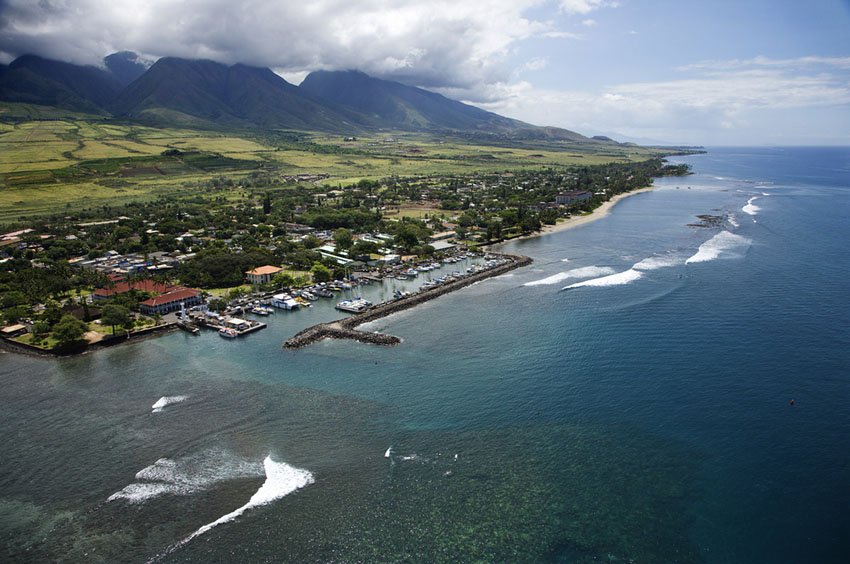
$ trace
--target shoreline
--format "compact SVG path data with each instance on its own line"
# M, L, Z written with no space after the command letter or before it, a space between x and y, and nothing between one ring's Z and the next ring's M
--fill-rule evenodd
M650 186L619 194L604 203L587 215L574 216L560 221L554 225L544 225L540 231L526 235L505 240L489 245L484 246L481 248L488 248L512 242L534 238L569 230L594 222L607 216L611 213L612 208L619 202L631 196L641 193L649 192L654 190L656 186Z

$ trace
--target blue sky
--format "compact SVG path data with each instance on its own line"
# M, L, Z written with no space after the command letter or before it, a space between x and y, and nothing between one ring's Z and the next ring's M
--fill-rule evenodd
M253 0L1 0L0 5L0 62L28 52L77 63L98 64L104 55L128 48L152 60L166 55L268 66L296 84L312 69L358 69L377 76L424 87L531 123L564 127L588 134L608 134L616 138L710 145L771 144L850 144L850 0L783 1L557 0L312 0L308 2Z

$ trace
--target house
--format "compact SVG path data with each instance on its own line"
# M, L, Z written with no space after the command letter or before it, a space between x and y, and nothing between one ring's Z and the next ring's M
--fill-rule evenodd
M249 283L254 284L265 284L270 282L274 276L283 270L282 268L270 265L264 265L256 268L245 273Z
M7 326L0 329L0 335L6 338L12 338L26 333L28 329L26 325L20 324L16 324Z
M140 312L147 315L162 314L180 310L183 306L188 307L201 304L202 299L199 291L183 287L177 286L172 288L167 292L139 303Z
M561 205L565 205L567 206L589 200L592 196L591 192L575 190L556 194L555 203Z

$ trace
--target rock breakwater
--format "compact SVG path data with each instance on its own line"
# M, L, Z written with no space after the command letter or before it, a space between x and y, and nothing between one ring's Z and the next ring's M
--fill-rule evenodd
M326 338L350 339L366 343L385 345L395 345L402 341L397 337L375 332L360 331L355 328L361 325L404 310L483 280L503 274L520 267L529 265L533 261L529 257L518 255L497 254L498 259L503 259L500 263L488 269L473 273L431 288L394 300L376 305L362 312L337 321L315 325L303 330L284 342L283 347L290 349L301 348Z

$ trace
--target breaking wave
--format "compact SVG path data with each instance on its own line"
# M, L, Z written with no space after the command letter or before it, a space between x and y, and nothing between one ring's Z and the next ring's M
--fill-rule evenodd
M760 198L756 196L757 197L751 197L748 201L746 205L742 207L742 211L750 215L756 215L762 209L752 203L756 200Z
M549 285L556 284L565 280L576 278L598 277L614 273L614 269L609 267L589 266L574 269L556 274L543 279L526 283L522 286L528 286Z
M216 450L205 452L195 456L176 459L162 458L136 473L134 482L109 496L107 501L123 500L130 503L137 504L165 494L178 495L188 495L208 488L217 483L229 480L243 478L255 478L263 476L263 467L259 462L241 459L223 451Z
M163 396L152 405L152 413L157 413L162 411L167 406L185 401L190 396L182 395L176 396Z
M748 246L751 242L751 240L739 235L726 231L722 231L701 245L696 253L685 261L686 264L705 262L714 260L733 250Z
M207 532L216 526L233 520L252 508L268 504L281 498L297 490L315 482L312 473L304 469L300 469L285 463L273 461L268 455L263 462L266 478L262 485L246 504L208 524L201 527L176 545L172 550L184 545L198 536Z
M682 257L670 255L666 256L657 256L649 257L635 264L631 269L642 271L648 271L671 267L682 264Z
M602 287L615 286L628 284L643 277L643 273L633 268L626 271L576 283L562 288L564 290L573 289L583 287Z

